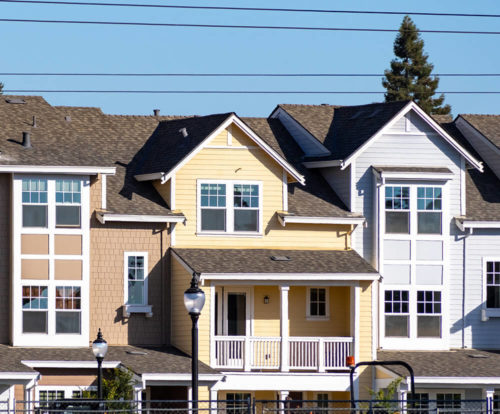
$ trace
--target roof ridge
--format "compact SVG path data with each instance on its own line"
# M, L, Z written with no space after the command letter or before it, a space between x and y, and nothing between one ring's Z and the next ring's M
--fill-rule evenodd
M473 114L467 113L469 114L463 114L461 113L457 115L460 116L471 116L475 117L479 116L484 117L500 117L500 114Z

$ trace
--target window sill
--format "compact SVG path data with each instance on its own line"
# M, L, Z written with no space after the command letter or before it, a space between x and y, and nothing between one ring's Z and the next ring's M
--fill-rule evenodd
M145 314L145 316L149 318L153 316L152 310L152 306L150 305L129 305L125 304L122 308L124 317L130 317L132 313L141 313Z
M231 233L227 232L197 232L196 234L197 236L206 237L238 237L257 238L261 238L263 237L262 233L254 232L233 232Z
M306 320L311 321L328 321L330 320L329 316L306 316Z

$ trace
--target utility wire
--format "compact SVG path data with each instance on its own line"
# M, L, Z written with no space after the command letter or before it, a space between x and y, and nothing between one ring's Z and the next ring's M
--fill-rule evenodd
M122 94L382 94L386 91L306 91L302 90L294 91L251 90L80 90L62 90L58 89L54 90L40 89L10 89L2 91L6 93L99 93ZM500 91L438 91L437 94L500 94Z
M32 19L21 19L1 18L0 22L33 23L70 24L103 25L130 26L168 27L206 28L241 29L260 29L283 30L320 31L337 31L360 32L384 32L389 33L400 32L399 29L356 28L320 27L294 26L274 26L252 25L234 25L212 24L165 23L141 22L96 21L74 20L54 20ZM419 29L418 31L422 33L447 34L462 34L485 35L500 35L500 31L473 31L451 30L427 30Z
M214 10L237 11L279 12L317 13L344 14L361 14L384 15L412 15L429 16L452 17L464 17L499 18L499 14L456 13L421 12L399 11L375 11L353 10L310 9L280 8L235 7L221 6L172 5L149 4L127 3L104 3L71 1L55 1L33 0L0 0L0 2L7 3L26 3L33 4L56 5L87 6L101 6L124 7L156 8L179 9Z
M370 73L127 73L97 72L93 73L71 72L66 73L50 72L0 72L0 76L60 76L105 77L377 77L384 76L384 74ZM436 73L431 76L446 77L499 77L500 73Z

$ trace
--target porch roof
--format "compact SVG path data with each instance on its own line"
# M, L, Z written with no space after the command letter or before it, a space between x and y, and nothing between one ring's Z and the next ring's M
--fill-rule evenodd
M192 271L200 274L202 278L207 279L226 276L232 276L249 278L261 276L266 277L273 275L290 280L294 278L310 279L316 277L341 280L347 278L351 280L376 279L378 275L377 271L357 253L353 250L290 250L268 249L203 249L173 248L172 252L175 258Z

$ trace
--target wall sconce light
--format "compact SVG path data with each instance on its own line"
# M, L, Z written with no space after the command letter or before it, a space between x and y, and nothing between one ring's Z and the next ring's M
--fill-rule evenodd
M264 304L269 304L270 299L268 295L265 295L263 300L264 302Z

